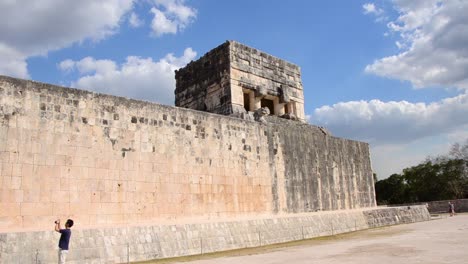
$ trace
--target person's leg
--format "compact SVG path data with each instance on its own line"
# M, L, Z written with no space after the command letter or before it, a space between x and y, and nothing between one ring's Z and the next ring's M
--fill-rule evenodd
M65 264L66 260L66 255L67 257L68 250L60 250L59 259L59 264Z

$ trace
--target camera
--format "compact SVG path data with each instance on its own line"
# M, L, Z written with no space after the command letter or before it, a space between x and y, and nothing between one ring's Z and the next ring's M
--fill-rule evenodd
M57 224L59 223L57 219L54 223Z

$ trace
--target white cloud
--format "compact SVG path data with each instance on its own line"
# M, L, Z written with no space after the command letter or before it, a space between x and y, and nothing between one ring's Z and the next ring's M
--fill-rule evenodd
M417 88L436 86L445 88L454 87L460 89L461 95L430 103L412 103L405 101L384 102L379 100L342 102L329 106L324 106L316 109L312 118L314 122L329 128L334 135L370 142L372 164L380 179L388 176L393 173L400 173L403 168L416 165L430 155L446 154L451 144L465 140L468 136L468 33L468 1L427 0L423 1L405 0L393 0L393 4L399 16L387 24L389 31L386 36L397 34L396 44L400 51L395 55L382 58L367 66L365 71L377 75L411 82ZM376 15L378 22L385 12L370 2L363 6L364 13Z
M326 127L335 135L366 141L374 144L381 145L391 143L404 143L430 136L434 136L452 132L468 124L468 92L452 98L447 98L437 102L428 103L412 103L405 101L399 101L383 102L379 100L342 102L329 106L323 106L315 110L313 117L313 122Z
M74 66L75 66L75 62L72 60L70 58L59 63L58 68L63 71L65 72L69 72L69 71L73 70Z
M456 139L450 139L449 135L446 134L428 137L423 139L416 140L412 142L398 144L384 145L371 145L370 148L372 165L374 172L376 172L379 179L383 179L395 173L401 173L404 168L414 166L422 162L430 156L434 157L439 155L448 153L452 144L458 142L463 142L463 139L468 138L467 129L463 135ZM456 131L461 134L463 127Z
M86 41L99 41L118 32L120 24L127 20L131 27L140 27L144 23L133 10L133 6L139 0L102 0L98 1L92 0L71 1L55 0L35 0L23 5L21 1L0 1L0 16L2 23L0 23L0 68L0 74L4 74L24 78L29 78L27 67L27 59L33 56L44 55L51 51L57 50ZM184 4L185 0L153 0L151 1L140 1L153 7L150 11L155 15L151 25L152 32L158 36L169 33L175 34L193 22L196 17L196 10Z
M97 1L91 0L73 1L51 0L37 0L23 4L19 1L0 1L0 15L2 22L0 27L0 73L19 77L28 78L26 59L31 56L46 55L49 51L56 50L87 40L98 41L116 32L123 15L132 9L134 0L107 0Z
M22 53L15 49L0 42L0 74L15 76L23 78L29 78L29 75L27 69L26 57Z
M166 34L175 34L183 29L193 22L197 15L197 10L184 4L185 0L154 0L156 7L151 8L151 12L154 16L151 24L154 35L159 36Z
M151 58L142 58L134 56L130 56L126 58L126 62L120 65L111 60L97 60L91 57L86 57L79 61L65 60L61 62L58 66L63 71L77 70L80 75L79 79L73 82L71 86L103 93L116 95L168 104L174 104L174 90L175 86L174 71L179 68L184 66L196 57L196 52L190 48L186 48L182 56L176 57L172 54L168 54L163 58L156 62Z
M400 38L395 44L401 49L400 53L376 60L365 68L366 72L390 78L409 81L417 88L434 86L449 87L455 87L461 89L468 89L468 15L468 1L451 1L429 0L425 1L397 0L393 2L399 14L398 18L388 23L389 30L399 34Z
M135 12L133 12L130 14L129 21L130 26L135 28L140 27L144 24L143 20L141 20Z
M177 33L177 24L174 20L169 20L164 13L159 10L155 8L152 8L151 11L154 15L154 17L152 21L152 27L153 31L156 36L160 36L164 34L172 33L173 34Z
M467 139L468 141L468 125L464 125L466 126L463 126L459 129L450 133L447 134L447 137L450 142L455 142L462 143L463 139Z
M76 61L74 65L80 74L94 73L97 75L105 75L116 71L117 66L115 62L111 60L95 60L95 59L91 57L87 57L77 62ZM135 58L133 57L128 57L127 60L130 58Z
M374 3L367 3L363 5L362 4L363 12L364 14L369 15L374 15L376 18L375 22L383 22L388 20L388 18L389 17L385 16L385 11L381 8L377 7Z
M376 7L374 3L367 3L362 6L364 10L364 14L372 14L379 15L383 13L383 10L381 9Z
M462 142L468 138L468 92L461 95L431 103L410 103L405 101L395 102L383 102L379 100L343 102L330 106L324 106L316 109L312 118L312 123L324 126L331 131L333 135L363 141L370 142L372 166L379 178L385 178L394 173L400 173L403 168L414 166L425 160L429 155L434 156L447 153L453 143Z

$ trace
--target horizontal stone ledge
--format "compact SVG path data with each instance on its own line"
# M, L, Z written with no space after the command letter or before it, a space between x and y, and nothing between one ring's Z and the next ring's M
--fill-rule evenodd
M225 221L217 221L192 223L188 222L184 223L157 225L126 226L85 229L72 229L72 234L68 259L74 263L116 263L129 261L137 261L193 255L273 244L356 231L376 227L430 220L430 215L425 206L406 206L387 208L369 208L352 210L315 212L310 213L255 217ZM56 262L57 255L56 248L60 234L51 231L39 231L35 232L20 232L0 233L0 263L35 263L36 259L40 263Z

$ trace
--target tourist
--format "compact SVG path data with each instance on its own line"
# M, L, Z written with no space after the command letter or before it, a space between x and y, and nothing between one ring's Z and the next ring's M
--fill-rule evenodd
M449 208L450 216L454 216L455 214L454 204L451 202L449 202Z
M71 235L71 231L70 229L73 225L74 224L73 220L69 219L67 221L65 224L65 229L61 229L60 223L60 219L58 219L55 223L55 231L61 233L60 240L59 239L58 263L61 264L65 263L69 247L69 243Z

